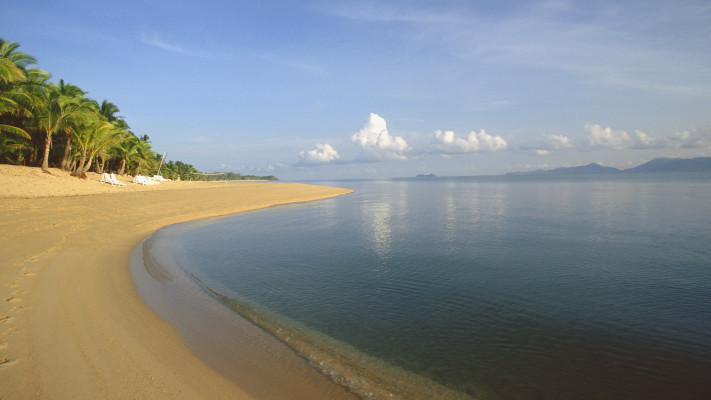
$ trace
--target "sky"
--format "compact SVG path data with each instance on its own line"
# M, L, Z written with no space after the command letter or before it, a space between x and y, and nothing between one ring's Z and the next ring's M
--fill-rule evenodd
M21 44L19 50L35 56L41 69L88 92L87 97L114 102L136 135L149 135L154 150L206 172L220 171L275 176L287 180L405 177L432 173L442 176L488 175L595 163L625 169L655 158L711 156L711 4L708 0L550 1L341 1L337 0L277 1L188 1L4 0L1 38Z

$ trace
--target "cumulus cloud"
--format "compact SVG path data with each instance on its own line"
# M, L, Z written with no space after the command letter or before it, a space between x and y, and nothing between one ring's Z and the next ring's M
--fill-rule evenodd
M304 164L319 164L326 163L340 159L338 152L329 144L316 143L316 149L305 151L300 151L301 162Z
M367 158L374 160L407 160L406 153L410 151L410 147L402 137L398 136L393 137L388 132L385 119L375 113L371 113L368 122L365 123L362 129L351 137L351 140L362 148Z
M546 145L546 149L551 150L563 150L572 148L573 146L568 137L561 135L548 135L545 140Z
M561 135L548 135L539 141L539 143L532 150L533 153L542 156L550 154L551 151L559 151L571 149L574 147L572 143L567 136Z
M659 141L643 132L639 130L635 130L635 134L633 136L633 140L634 142L633 147L642 149L659 147L663 147L663 142Z
M614 130L609 127L603 128L599 125L590 124L586 124L584 129L588 135L588 139L591 146L594 148L621 149L629 146L631 140L626 131L620 130Z
M492 152L506 149L508 145L506 141L501 137L487 134L483 129L478 133L474 131L470 132L467 137L457 137L453 131L443 131L439 130L435 132L433 148L437 152L445 154L457 154L481 152Z
M585 127L590 145L594 148L613 149L625 149L625 148L640 149L662 148L668 144L665 141L654 138L644 132L637 130L630 134L623 130L615 130L609 127L603 128L599 125L590 124L586 124Z
M695 149L696 148L711 148L711 129L694 129L690 130L686 130L673 134L668 141L674 146L681 148Z

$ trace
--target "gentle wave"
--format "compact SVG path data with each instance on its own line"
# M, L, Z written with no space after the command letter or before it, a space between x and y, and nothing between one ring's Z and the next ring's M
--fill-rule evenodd
M464 393L453 390L423 376L406 371L377 358L368 355L349 345L307 327L286 317L276 315L257 305L225 296L215 291L206 285L191 272L191 277L200 285L230 308L277 338L307 360L314 367L337 383L346 387L364 399L418 399L435 398L445 400L468 400L473 398Z

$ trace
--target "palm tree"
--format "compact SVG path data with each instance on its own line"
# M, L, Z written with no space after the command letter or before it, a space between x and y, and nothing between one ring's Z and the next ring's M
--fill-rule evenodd
M17 51L19 44L14 42L5 41L4 39L0 38L0 84L6 84L25 80L25 74L26 68L30 65L38 64L37 63L35 58L25 53Z
M36 63L35 58L18 50L19 44L0 39L0 162L24 164L26 159L32 164L41 164L42 170L48 173L49 161L59 155L51 150L54 146L59 147L64 140L63 154L61 161L62 168L67 169L78 164L75 174L84 175L94 163L102 171L107 164L113 169L120 159L120 173L129 172L136 174L156 168L161 156L152 150L149 136L144 134L139 137L133 134L116 105L105 99L100 103L85 97L86 93L78 87L60 80L58 84L49 83L50 75L42 70L28 67ZM196 171L190 164L168 162L165 174L179 173L187 177ZM57 134L63 134L67 137L58 138Z
M120 111L118 107L113 103L105 99L102 101L101 105L98 105L99 112L102 116L106 118L107 121L112 122L120 120L124 120L122 116L115 115Z
M37 63L33 56L17 51L19 47L18 43L6 41L0 37L0 134L2 132L29 139L29 134L20 127L6 123L6 118L2 118L3 115L16 114L20 111L20 105L17 101L20 94L17 84L27 79L27 66Z
M118 172L119 175L123 175L128 165L133 159L135 154L137 154L137 150L136 148L138 145L139 139L129 131L127 131L127 134L124 140L118 143L113 148L121 162Z
M31 148L30 142L23 137L10 137L0 136L0 149L2 149L2 154L3 161L13 164L24 164L24 153Z
M138 175L143 169L148 169L152 167L155 163L155 152L151 149L151 145L148 143L139 139L138 141L133 143L133 158L132 160L135 165L134 174Z
M49 153L52 141L52 135L60 131L69 132L76 132L76 127L80 124L89 122L86 120L95 112L86 106L86 103L82 104L81 99L77 97L63 95L55 84L49 83L44 91L42 99L39 103L37 109L37 124L40 130L45 136L45 145L41 168L44 172L49 173L48 168Z
M67 83L65 84L64 79L60 79L58 90L61 95L69 97L73 97L85 100L85 102L90 100L82 98L87 93L77 86ZM70 161L70 157L69 157L72 145L72 132L69 130L65 130L65 136L66 138L64 151L62 159L60 163L60 167L65 170L69 170ZM83 106L88 107L86 103Z

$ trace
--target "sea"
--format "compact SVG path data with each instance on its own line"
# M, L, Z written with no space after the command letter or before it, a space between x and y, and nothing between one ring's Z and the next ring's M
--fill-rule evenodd
M222 218L168 226L155 235L162 252L153 256L159 261L167 253L191 283L287 344L319 370L364 399L711 399L711 174L670 173L597 175L468 177L310 182L315 184L353 189L351 194L325 200L275 207Z

